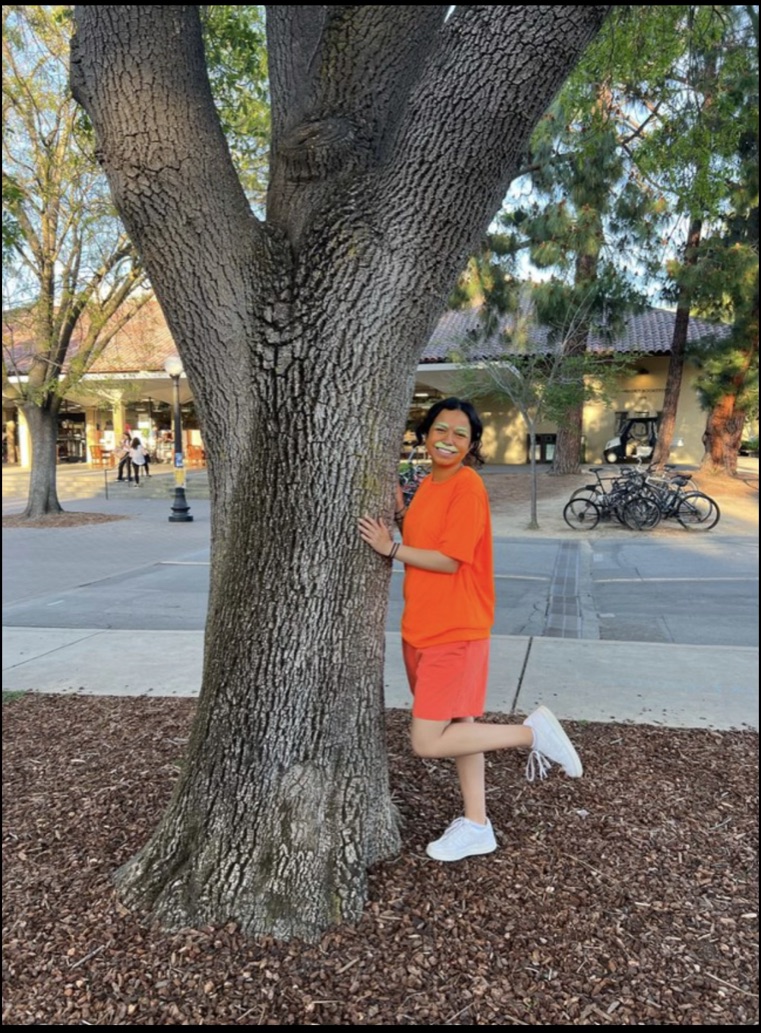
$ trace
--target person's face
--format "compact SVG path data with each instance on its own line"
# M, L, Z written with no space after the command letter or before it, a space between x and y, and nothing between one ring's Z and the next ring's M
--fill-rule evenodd
M469 419L466 414L458 410L442 410L434 421L425 439L426 449L434 465L443 469L448 469L460 465L467 455L471 444L471 431Z

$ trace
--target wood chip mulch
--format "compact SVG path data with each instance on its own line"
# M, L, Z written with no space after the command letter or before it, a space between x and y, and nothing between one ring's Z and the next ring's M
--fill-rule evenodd
M585 778L572 782L554 770L545 783L527 785L518 751L488 756L489 808L500 841L497 853L445 866L425 858L424 848L459 811L453 764L415 759L408 747L405 712L389 711L388 732L393 791L405 822L402 854L371 871L369 902L359 925L335 927L314 944L243 938L234 925L168 934L121 906L112 889L111 873L143 844L169 798L195 707L193 700L26 696L3 705L3 1022L13 1025L757 1025L757 734L747 731L672 730L640 725L566 723L585 763Z

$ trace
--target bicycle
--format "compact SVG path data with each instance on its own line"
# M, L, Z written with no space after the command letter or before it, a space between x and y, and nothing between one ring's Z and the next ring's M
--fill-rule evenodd
M602 520L614 516L625 526L632 530L652 529L659 522L661 515L657 504L641 491L644 476L636 471L622 471L619 476L612 478L603 478L598 470L593 468L589 471L596 476L598 484L587 485L575 490L563 510L564 521L574 530L591 530Z
M644 489L656 503L663 518L675 517L685 529L707 531L714 527L720 519L720 509L715 500L700 490L684 491L685 487L690 483L691 475L681 474L666 478L653 474L646 477Z
M405 506L409 505L417 489L429 472L428 468L415 462L415 453L420 446L416 445L412 446L408 459L400 463L399 474L399 483L402 490Z

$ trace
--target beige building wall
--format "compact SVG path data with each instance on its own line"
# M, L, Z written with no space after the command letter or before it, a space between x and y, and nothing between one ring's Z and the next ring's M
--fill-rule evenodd
M605 443L616 434L618 413L657 415L662 409L669 356L645 356L637 360L636 371L621 380L618 391L613 395L610 404L589 403L585 406L583 425L586 464L602 463ZM479 401L476 405L484 424L483 453L488 462L504 464L523 464L527 462L527 428L518 411L501 399L487 398ZM688 361L684 367L674 438L685 443L680 447L672 447L671 458L674 462L699 465L704 453L702 438L707 415L700 407L695 385L697 371ZM536 427L537 434L556 434L557 428L552 422L542 421ZM435 386L440 390L452 387L442 378ZM428 375L424 378L432 386L433 377Z
M586 441L587 462L602 462L605 443L616 434L616 412L627 412L631 415L639 414L656 415L662 411L669 356L646 356L638 364L638 371L621 380L619 389L609 405L602 406L598 403L588 403L584 412L584 433ZM684 442L681 446L672 446L670 457L674 462L696 465L702 461L704 450L702 440L707 414L701 409L695 385L698 370L687 361L683 369L683 375L673 440Z

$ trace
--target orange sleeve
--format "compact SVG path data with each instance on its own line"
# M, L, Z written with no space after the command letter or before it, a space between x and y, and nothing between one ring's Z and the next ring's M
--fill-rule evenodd
M475 491L469 490L457 495L452 501L447 514L446 524L439 548L444 555L463 563L472 564L478 544L482 538L486 527L486 505L484 497Z

